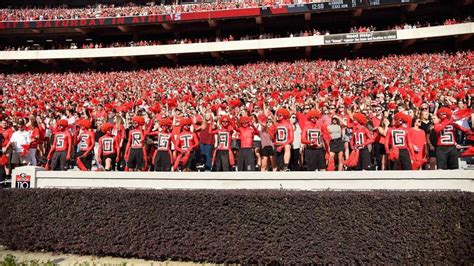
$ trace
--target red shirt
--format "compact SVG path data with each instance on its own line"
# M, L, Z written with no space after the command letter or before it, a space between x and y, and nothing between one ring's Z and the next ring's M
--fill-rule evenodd
M421 129L417 130L413 128L409 129L410 140L412 141L415 155L417 160L418 159L422 159L426 157L426 148L427 142L426 135L425 131Z
M356 147L360 147L365 148L370 144L373 143L373 138L370 131L364 126L358 125L353 125L352 130L351 138L350 139L350 143L352 148Z
M456 144L456 140L455 138L456 134L456 130L459 130L465 133L469 133L472 131L470 130L462 127L451 120L446 119L440 123L438 123L434 125L434 129L436 133L438 141L437 142L437 146L455 146Z
M119 149L120 151L118 137L115 136L105 135L99 139L99 156L107 156L113 154L119 154Z
M379 118L375 116L374 115L371 119L373 125L374 131L374 142L375 142L383 144L385 143L385 136L384 136L380 134L378 129L375 129L381 126L382 118Z
M304 127L302 131L301 142L308 145L308 147L317 148L323 148L323 144L329 145L330 136L326 125L319 123L306 122L305 127Z
M279 146L290 144L293 142L294 132L293 126L291 125L289 121L284 121L277 123L270 128L270 134L274 140L274 145Z
M6 147L9 143L12 135L14 132L12 128L9 128L5 129L1 128L0 131L0 132L4 137L5 141L3 143L2 147Z
M37 128L33 128L31 134L31 139L30 148L35 149L37 148L40 136L40 130Z

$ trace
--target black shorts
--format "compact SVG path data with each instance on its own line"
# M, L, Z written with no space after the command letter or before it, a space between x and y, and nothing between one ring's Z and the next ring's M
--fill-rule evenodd
M144 149L139 148L137 149L130 149L129 158L127 165L129 169L143 169L145 165L143 150Z
M157 151L156 155L154 159L154 171L171 171L171 159L170 152L168 151L164 151L160 150L162 151Z
M321 148L315 148L307 147L305 150L305 160L308 172L309 171L321 170L326 169L325 149Z
M111 159L111 169L109 170L115 170L116 164L116 154L114 153L112 154L110 154L101 156L102 166L105 167L106 165L106 159Z
M409 151L406 149L400 149L399 152L399 157L400 169L403 170L412 170L411 157L410 159Z
M383 155L385 155L387 154L385 148L385 146L383 144L376 142L373 144L374 156L375 157L377 158Z
M93 152L90 152L87 156L83 157L80 157L84 155L85 151L80 151L78 154L78 158L87 170L91 170L92 166L92 161L94 156Z
M364 148L359 151L359 158L357 168L357 170L370 170L371 163L371 159L370 154L367 148Z
M213 169L215 171L229 171L231 170L230 159L230 153L233 151L227 150L217 150L215 154Z
M436 157L437 169L445 169L443 170L452 169L458 169L459 167L459 163L458 161L459 157L459 153L456 147L454 146L438 146L436 149Z
M434 150L429 149L429 152L428 153L430 158L436 158L437 156L437 154L436 149L437 151L436 146Z
M266 146L261 149L261 155L267 157L274 156L275 154L274 148L270 146Z
M330 151L336 153L343 152L344 150L344 145L342 139L343 138L339 138L331 140L329 145L330 147Z

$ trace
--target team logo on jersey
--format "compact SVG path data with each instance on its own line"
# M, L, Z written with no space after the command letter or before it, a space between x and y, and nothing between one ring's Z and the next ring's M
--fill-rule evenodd
M282 143L287 142L288 138L288 130L287 128L283 126L280 126L277 128L276 141Z
M83 134L80 136L80 140L79 147L81 151L86 150L87 150L88 147L87 142L88 138L89 140L89 135L87 134Z
M440 133L440 143L443 144L453 144L455 143L454 139L454 129L452 125L447 125Z
M228 149L229 147L229 133L227 132L219 132L218 135L218 146L219 148Z
M113 139L111 138L105 138L107 139L103 139L102 146L102 150L105 152L112 152L113 150Z
M405 142L406 138L405 134L406 134L404 130L393 130L391 135L394 147L401 147L405 146Z
M160 134L158 138L158 148L163 149L167 149L169 145L170 135L166 134Z
M135 132L133 133L132 134L132 146L140 146L141 148L142 134L139 132Z
M63 134L58 134L56 137L56 147L57 149L61 149L65 147L65 135Z
M183 135L179 137L182 142L182 149L186 149L190 148L190 142L193 136L191 135Z
M321 145L321 141L320 136L321 136L321 132L320 130L310 129L307 132L307 137L310 142L314 142L315 141L317 146Z
M364 133L360 132L359 133L355 133L355 144L358 145L364 145L365 142L364 137Z

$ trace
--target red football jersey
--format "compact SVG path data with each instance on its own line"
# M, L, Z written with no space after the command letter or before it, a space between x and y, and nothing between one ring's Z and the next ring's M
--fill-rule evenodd
M373 137L370 132L365 126L358 125L352 127L352 131L350 139L350 143L352 148L357 146L366 148L367 146L373 142Z
M434 125L434 129L436 133L437 137L437 146L455 146L456 144L456 140L455 135L456 137L457 130L459 130L467 134L472 132L471 131L471 130L464 128L450 120L447 120L447 119L442 122Z

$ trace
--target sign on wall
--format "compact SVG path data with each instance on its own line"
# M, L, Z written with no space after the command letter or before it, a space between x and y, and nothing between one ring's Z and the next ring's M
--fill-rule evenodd
M25 189L30 188L31 176L29 175L24 174L26 173L22 173L18 175L16 175L16 188L20 188Z
M338 34L328 35L324 36L324 44L339 44L344 43L367 42L383 41L390 40L397 40L397 31L393 30L393 31L370 32L364 33L360 33Z

